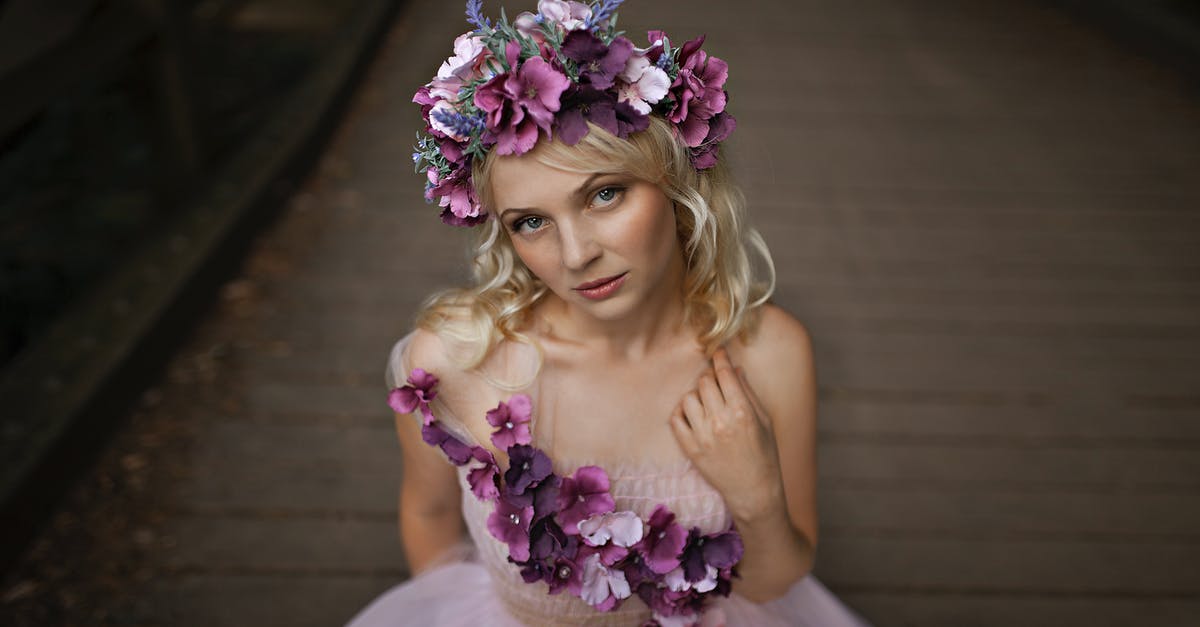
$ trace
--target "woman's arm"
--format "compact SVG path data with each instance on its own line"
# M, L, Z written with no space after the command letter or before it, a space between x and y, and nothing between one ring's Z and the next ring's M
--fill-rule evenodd
M742 368L735 368L723 350L714 355L714 369L700 378L696 390L685 396L672 421L678 440L702 473L723 496L743 540L745 552L738 568L741 578L734 586L737 592L751 601L764 602L781 596L813 567L817 536L815 443L816 437L816 387L810 338L805 328L789 314L774 306L765 306L758 341L748 345L741 356Z
M438 448L429 445L422 441L419 415L395 414L396 428L403 459L403 473L401 482L399 512L400 535L411 573L418 574L437 562L438 558L461 542L464 531L462 521L460 491L456 470L444 457Z

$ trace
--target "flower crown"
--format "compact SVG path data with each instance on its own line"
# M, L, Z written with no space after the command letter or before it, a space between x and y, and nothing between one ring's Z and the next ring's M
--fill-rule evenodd
M490 441L509 455L509 469L502 471L491 451L481 446L468 444L450 434L433 414L429 403L436 397L437 376L416 367L403 385L390 390L388 404L397 413L408 414L419 410L423 417L422 438L427 444L439 447L453 464L467 468L467 484L478 499L495 503L486 523L490 535L509 546L509 561L519 567L523 580L528 584L547 583L549 595L567 591L602 612L613 611L636 593L653 611L653 619L642 626L694 625L714 596L729 596L744 547L737 529L705 534L697 526L686 530L667 507L659 503L646 521L629 510L617 511L608 474L599 466L581 466L570 476L557 476L546 453L531 444L532 401L528 395L516 394L486 413L487 422L495 428Z
M723 88L728 76L727 63L702 51L703 35L674 49L663 31L648 31L649 48L637 48L616 29L616 9L623 0L597 0L589 4L563 0L538 0L538 14L523 12L511 24L503 14L496 24L481 15L481 0L467 0L466 19L476 28L455 38L454 54L441 65L435 78L417 91L412 101L420 105L427 127L424 135L419 135L413 158L419 173L423 167L427 180L425 195L428 202L438 201L444 223L469 227L487 220L471 181L471 163L493 149L500 155L520 155L532 149L540 139L556 138L572 146L588 133L588 121L623 139L647 128L652 113L666 119L689 149L692 165L700 171L716 164L718 146L735 128L736 120L725 111L728 96Z

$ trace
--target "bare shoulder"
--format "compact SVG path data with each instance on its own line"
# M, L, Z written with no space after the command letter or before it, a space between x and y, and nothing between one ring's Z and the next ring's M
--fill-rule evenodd
M804 324L787 311L773 304L762 305L760 320L756 331L744 339L741 346L740 365L744 367L748 383L770 414L778 430L787 421L793 428L812 423L815 410L816 387L811 336Z
M769 376L774 372L781 373L811 370L813 358L812 339L807 327L790 313L774 304L769 303L761 306L759 323L755 332L743 341L744 351L743 361L748 372L754 371L761 376Z

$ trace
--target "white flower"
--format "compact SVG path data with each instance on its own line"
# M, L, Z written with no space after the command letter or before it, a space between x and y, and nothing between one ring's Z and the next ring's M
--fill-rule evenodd
M586 4L574 1L558 0L538 0L538 12L546 20L556 24L566 31L570 31L585 28L587 20L592 16L591 8Z
M630 56L624 69L619 76L621 80L618 89L618 100L629 104L640 113L649 114L652 105L661 100L668 92L671 82L666 72L650 63L649 59L639 51Z
M601 546L611 540L614 545L621 547L630 547L642 539L644 531L642 520L634 513L629 511L595 514L577 525L580 533L591 546Z
M601 562L599 554L592 554L585 561L583 565L582 586L580 597L591 606L599 606L608 600L610 596L620 599L628 598L631 594L631 590L623 572L617 569L610 569L604 566Z
M474 75L476 63L487 49L482 39L469 32L456 37L454 44L454 56L449 57L440 67L437 74L437 79L446 79L455 78L465 82Z
M701 593L709 591L716 587L718 571L713 567L706 564L706 577L700 581L694 583L687 581L683 573L682 567L678 567L667 573L664 577L665 582L672 591L679 592L686 591L693 589Z

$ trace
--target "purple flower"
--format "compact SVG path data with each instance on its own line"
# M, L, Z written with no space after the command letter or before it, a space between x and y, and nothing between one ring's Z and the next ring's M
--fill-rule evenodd
M388 404L396 413L407 414L411 413L419 408L423 416L425 425L432 423L435 419L429 407L430 402L437 396L434 388L438 382L438 378L422 369L416 367L407 378L407 385L395 388L389 393Z
M583 562L583 571L580 597L586 602L601 611L610 611L616 607L620 600L627 598L633 594L623 571L615 568L610 568L601 563L600 554L591 554Z
M639 547L647 566L656 574L666 574L680 565L679 559L687 540L688 534L681 526L674 522L675 516L666 506L660 504L655 509L648 522L648 532Z
M472 449L472 459L482 464L476 464L468 473L467 480L472 492L477 498L487 501L495 501L499 495L499 469L491 452L481 446L477 446Z
M529 427L532 410L530 397L522 394L512 396L507 403L501 402L495 409L487 411L486 418L488 423L496 428L491 437L491 441L497 448L504 450L519 444L530 444L531 438Z
M578 539L572 536L567 536L551 515L535 521L530 532L530 555L532 560L547 561L553 561L564 555L573 557L578 546Z
M466 464L472 457L472 448L445 431L436 421L435 422L422 426L422 438L428 444L440 447L453 464L460 466Z
M578 561L574 558L569 558L565 556L559 556L549 568L549 576L546 580L549 586L549 594L558 594L564 589L568 590L577 597L582 589L582 577L583 571Z
M727 96L722 88L728 77L728 65L722 60L699 49L705 38L701 36L684 44L678 52L679 71L671 87L674 105L666 117L676 124L689 148L699 146L709 134L709 121L718 113L724 110Z
M470 180L470 166L464 160L463 164L457 165L448 176L439 179L437 169L433 167L427 168L427 175L430 185L426 192L427 199L440 198L439 205L444 208L440 216L444 223L460 226L470 226L486 220L486 214L479 203Z
M552 465L550 459L540 450L528 445L516 445L508 449L510 465L504 476L508 495L517 497L524 496L552 473Z
M617 37L610 44L606 45L592 33L584 30L578 30L570 32L563 41L561 50L564 56L576 62L579 67L579 82L603 90L609 89L614 83L615 78L625 69L626 64L633 52L634 46L627 38Z
M574 145L588 133L587 123L590 122L621 138L626 138L630 133L647 129L649 122L649 117L638 112L630 103L618 102L615 95L610 91L604 91L585 86L571 88L564 96L562 109L557 117L556 126L557 137L567 145Z
M572 81L540 57L534 57L524 61L515 71L497 75L477 89L474 96L475 105L484 112L487 125L486 139L494 141L497 153L502 155L522 154L532 149L539 137L539 130L549 136L556 111L560 109L560 98Z
M557 137L566 145L574 145L588 133L587 122L591 122L615 135L619 132L616 116L616 99L609 92L585 86L578 86L569 90L563 98L562 109L557 118Z
M579 534L578 523L594 515L613 511L615 503L610 493L610 483L606 472L598 466L584 466L577 469L573 477L564 477L558 496L559 519L567 533Z
M702 170L712 167L716 164L719 144L726 139L736 126L736 121L734 117L723 110L709 121L709 133L699 146L690 148L690 161L695 169Z
M489 516L487 520L487 527L492 536L509 545L510 555L516 562L526 562L530 556L529 531L533 513L531 507L524 507L516 506L501 498L496 501L495 509Z

